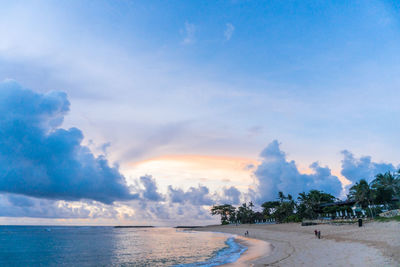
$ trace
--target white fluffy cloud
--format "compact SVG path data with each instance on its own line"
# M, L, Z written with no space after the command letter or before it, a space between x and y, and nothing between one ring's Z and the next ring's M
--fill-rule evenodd
M280 145L278 141L274 140L260 154L262 161L255 171L254 174L258 182L257 195L257 199L260 203L267 200L275 199L279 191L282 191L286 194L291 194L294 196L303 191L307 191L313 189L322 190L337 196L340 192L342 188L339 178L331 174L331 170L327 167L321 167L316 161L309 166L313 170L313 174L304 174L299 171L294 160L288 161L284 152L280 149Z
M170 199L172 203L183 203L187 202L192 204L195 205L212 205L214 202L211 197L209 193L209 189L205 186L200 185L196 188L197 187L191 187L185 192L184 190L180 189L179 188L175 189L171 186L168 187L168 191L169 199Z
M382 163L373 162L370 156L363 156L359 158L354 157L352 153L346 150L345 149L342 153L344 157L342 161L342 167L341 174L349 180L353 182L353 183L358 181L361 179L365 179L369 182L379 173L384 173L388 171L393 171L398 170L399 166L395 167L392 163L388 163L380 162Z

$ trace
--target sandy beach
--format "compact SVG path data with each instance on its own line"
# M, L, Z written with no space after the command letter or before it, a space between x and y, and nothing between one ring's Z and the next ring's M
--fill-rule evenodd
M247 247L247 249L235 263L225 264L222 266L227 267L243 267L248 266L259 259L271 254L273 249L272 245L270 243L260 239L249 238L241 236L236 236L235 241Z
M400 222L371 222L359 227L355 224L349 225L329 225L303 226L294 223L288 224L264 225L266 224L211 226L195 229L201 231L212 231L229 233L238 235L238 242L244 242L248 249L237 262L225 266L400 266ZM321 239L317 239L314 234L315 229L321 230ZM249 238L245 238L243 233L249 230ZM267 242L258 243L258 239Z

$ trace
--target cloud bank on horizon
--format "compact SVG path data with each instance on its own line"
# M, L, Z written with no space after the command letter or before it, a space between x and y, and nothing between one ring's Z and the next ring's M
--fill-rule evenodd
M69 110L70 104L65 93L56 91L43 94L22 88L19 84L13 81L0 82L0 216L13 217L54 218L115 218L118 213L114 208L120 206L115 201L128 203L128 207L134 207L137 211L136 218L146 219L153 218L169 219L178 216L185 216L183 206L192 206L191 212L196 211L196 217L193 213L191 218L204 219L210 219L208 213L201 206L214 204L216 195L212 196L206 186L191 187L187 190L168 188L168 194L164 195L159 192L155 179L150 175L145 175L139 178L134 186L128 186L123 175L119 171L117 166L111 167L105 157L101 155L96 157L88 148L82 145L83 133L77 128L64 129L60 128L65 116ZM237 204L240 192L232 186L224 194L226 201L232 200ZM134 218L128 213L123 215L125 219Z
M64 92L55 91L43 94L22 88L19 84L13 81L0 82L0 193L0 216L13 217L56 218L115 218L122 217L127 220L142 219L174 221L178 218L184 219L190 213L191 218L208 221L212 220L208 212L204 207L219 203L224 203L236 205L245 200L255 200L259 203L276 198L278 191L295 196L300 192L315 189L321 190L338 196L343 188L337 176L332 175L331 170L314 162L310 166L314 173L308 174L301 173L293 160L289 161L277 140L272 141L260 154L261 162L254 170L257 185L254 191L249 188L247 192L241 191L234 186L226 187L220 192L212 193L207 186L199 185L186 190L170 185L165 193L161 193L157 185L156 179L149 175L140 176L135 185L129 186L117 166L110 166L105 156L96 156L86 147L82 145L83 133L77 128L64 129L60 128L70 106L67 96ZM351 152L343 150L342 175L353 182L363 178L371 180L377 173L396 170L392 163L375 163L367 156L356 158Z
M250 200L261 202L275 198L278 190L293 194L314 187L337 194L341 187L338 178L354 182L361 178L372 179L376 173L398 168L400 141L399 137L400 33L399 6L393 1L319 1L315 4L305 1L216 1L212 2L182 1L178 7L169 1L82 1L52 1L44 0L0 1L0 80L11 78L36 91L23 90L7 95L2 91L0 122L7 126L0 129L0 216L21 216L51 218L98 218L171 221L191 218L210 220L205 204L214 203L239 203ZM240 172L247 161L254 163L253 167ZM66 92L44 93L53 88ZM155 160L178 155L174 160ZM134 166L129 163L147 162Z

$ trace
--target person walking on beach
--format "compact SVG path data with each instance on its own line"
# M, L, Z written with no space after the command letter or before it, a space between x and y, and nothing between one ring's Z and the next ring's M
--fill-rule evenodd
M315 236L316 238L318 234L318 230L316 229L314 230Z
M321 231L318 231L318 239L322 238L321 237Z

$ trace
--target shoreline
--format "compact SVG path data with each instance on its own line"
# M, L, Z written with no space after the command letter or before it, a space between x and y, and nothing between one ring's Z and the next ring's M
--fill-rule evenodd
M199 231L221 232L238 235L238 242L249 242L245 244L248 248L236 262L224 265L223 266L330 266L400 266L400 260L400 222L389 222L385 223L377 222L366 223L362 228L355 225L326 225L304 226L295 223L281 224L276 224L230 225L208 226L194 230ZM265 256L260 253L254 252L258 247L253 240L259 240L268 242L270 252ZM322 234L321 239L317 239L314 234L314 229L320 230ZM245 231L249 231L249 238L243 236ZM258 254L258 258L253 256ZM252 255L250 258L246 255Z
M234 262L220 265L226 267L242 267L249 266L255 261L271 254L273 249L272 245L268 242L262 240L245 237L237 235L236 236L234 241L248 248L240 256L238 260Z

